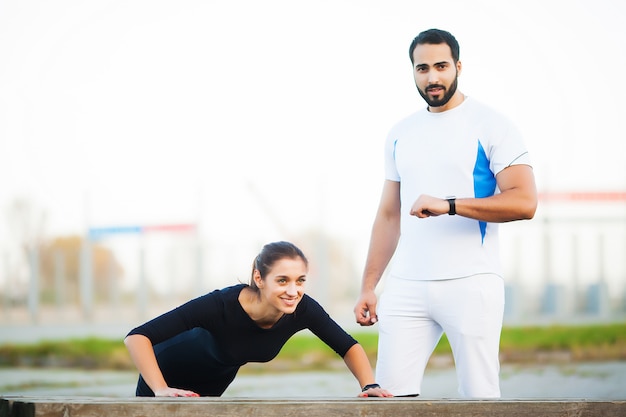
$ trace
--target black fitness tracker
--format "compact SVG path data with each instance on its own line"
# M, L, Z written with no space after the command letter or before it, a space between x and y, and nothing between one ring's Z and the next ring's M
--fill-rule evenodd
M450 206L448 214L451 215L455 215L456 213L456 207L455 202L456 198L455 197L451 197L446 199L449 203L449 207Z

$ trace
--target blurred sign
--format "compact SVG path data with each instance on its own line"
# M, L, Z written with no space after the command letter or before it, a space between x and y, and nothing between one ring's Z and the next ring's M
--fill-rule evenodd
M626 201L626 192L546 192L542 193L539 193L539 199L546 201L568 201L603 202Z
M165 225L137 226L123 226L99 227L89 228L88 235L90 239L96 239L111 235L130 234L140 234L152 232L168 232L181 233L196 232L196 224L167 224Z

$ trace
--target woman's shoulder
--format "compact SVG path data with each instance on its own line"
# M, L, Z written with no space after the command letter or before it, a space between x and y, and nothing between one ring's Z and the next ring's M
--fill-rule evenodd
M248 284L240 283L239 283L216 290L217 291L221 292L223 294L227 294L229 295L234 294L238 296L238 295L243 289L244 288L248 287Z
M206 293L205 296L212 295L218 295L222 296L237 295L242 291L242 289L248 286L247 284L237 284L233 285L220 288L213 289Z
M318 302L312 297L307 294L304 294L301 301L298 305L297 311L301 313L317 313L321 311L323 312L325 311L322 305Z
M214 303L228 303L233 300L237 300L241 291L248 285L244 284L237 284L231 286L215 289L214 289L207 293L189 301L188 304L197 305L198 303L205 304L209 302Z

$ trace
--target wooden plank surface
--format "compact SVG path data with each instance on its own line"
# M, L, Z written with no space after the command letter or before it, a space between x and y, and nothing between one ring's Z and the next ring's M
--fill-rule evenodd
M559 417L573 416L582 417L626 417L626 401L572 399L534 400L437 400L397 398L383 399L378 398L360 399L327 398L299 399L207 398L65 398L4 397L0 401L0 417L107 417L111 416L128 417L162 416L175 417L198 417L202 416L221 417L363 417L469 417L498 416L515 417L540 416Z

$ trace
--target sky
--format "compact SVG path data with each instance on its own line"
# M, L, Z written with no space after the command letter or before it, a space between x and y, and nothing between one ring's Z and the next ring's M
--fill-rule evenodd
M612 0L448 0L433 2L410 0L222 1L196 0L56 0L0 0L0 211L21 197L45 213L46 236L82 233L88 228L133 225L198 224L201 235L211 241L248 244L283 239L313 228L351 242L363 254L383 183L382 153L384 137L396 121L425 106L413 83L408 47L414 35L434 26L452 32L460 42L462 67L459 90L500 110L520 127L530 151L540 192L626 190L623 69L626 65L626 3ZM0 221L0 245L7 243L7 221Z

